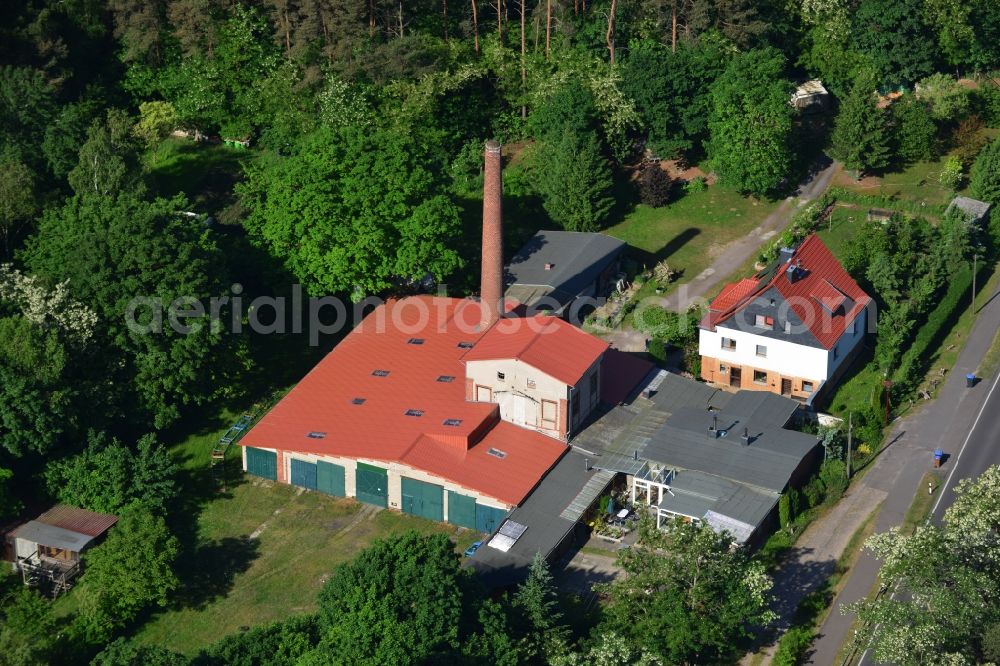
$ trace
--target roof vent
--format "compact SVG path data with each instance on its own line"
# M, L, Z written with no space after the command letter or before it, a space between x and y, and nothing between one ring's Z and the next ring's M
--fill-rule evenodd
M406 416L415 417L420 417L423 415L423 411L418 409L408 409L405 413Z
M544 270L548 271L553 269L555 264L547 262L544 265Z
M508 455L504 451L497 449L493 448L489 448L487 452L489 456L490 455L495 457L499 459L504 459Z
M750 442L750 438L748 428L745 427L744 430L742 437L742 442L744 446L749 446Z
M713 439L718 438L717 416L713 414L712 420L712 424L708 427L708 436Z
M324 439L326 436L326 432L317 432L315 431L307 433L307 437L313 439Z

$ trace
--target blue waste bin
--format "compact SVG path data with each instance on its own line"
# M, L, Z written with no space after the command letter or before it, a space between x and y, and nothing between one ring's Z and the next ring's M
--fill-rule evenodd
M975 373L970 373L966 375L967 385L968 388L974 387L976 379Z

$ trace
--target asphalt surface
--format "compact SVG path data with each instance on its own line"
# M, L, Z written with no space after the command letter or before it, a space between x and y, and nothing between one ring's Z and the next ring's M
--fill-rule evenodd
M953 490L960 480L978 477L989 467L1000 463L1000 391L995 390L1000 383L1000 372L991 383L981 381L981 386L988 389L987 396L962 448L957 454L943 485L938 492L938 498L932 510L930 519L935 522L940 522L945 512L952 504L955 498Z
M996 390L1000 377L995 374L980 380L972 389L966 386L965 374L977 372L1000 327L1000 293L979 295L980 311L958 360L939 389L935 399L915 409L904 418L897 420L889 437L889 444L860 483L867 487L885 491L886 497L876 517L875 532L883 532L901 524L916 493L927 491L920 486L923 475L933 466L933 451L940 448L948 455L940 471L946 481L936 491L938 498L932 509L932 518L937 521L954 499L953 489L962 478L976 478L987 466L1000 464L1000 389ZM880 563L867 551L862 551L843 588L834 601L832 610L821 626L807 663L823 666L840 666L836 656L849 635L855 617L842 611L845 606L867 596L875 586ZM868 652L862 655L859 666L874 664Z

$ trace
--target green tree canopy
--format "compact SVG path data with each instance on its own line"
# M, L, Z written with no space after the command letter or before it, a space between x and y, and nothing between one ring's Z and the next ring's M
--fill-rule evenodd
M956 486L956 501L946 512L942 524L920 525L911 536L896 529L870 537L865 545L882 563L880 577L885 581L897 584L903 593L860 602L853 606L861 619L874 629L870 632L858 632L856 639L862 646L872 648L875 660L906 666L931 663L971 664L980 662L979 655L985 636L1000 617L1000 467L993 466L977 479L964 479Z
M774 189L789 175L792 164L790 144L792 133L792 110L788 102L793 86L784 76L785 58L777 49L767 48L749 51L734 58L712 86L712 105L708 122L710 133L708 152L712 167L722 182L731 185L744 192L762 195Z
M545 210L553 220L569 231L594 231L607 224L607 216L614 202L610 195L612 184L611 169L600 149L600 140L595 132L589 132L581 135L568 131L557 137L553 137L541 145L536 156L536 186L542 197Z
M772 583L760 563L753 561L744 549L733 548L732 535L716 533L712 528L678 521L670 523L665 531L657 530L650 518L644 518L639 530L645 548L620 551L618 561L628 576L603 587L609 597L601 633L614 632L624 637L637 647L659 656L668 663L712 663L730 655L740 639L751 635L751 627L767 623L772 616L768 608Z
M10 159L0 159L0 236L2 236L4 256L9 258L20 230L36 212L38 208L35 190L35 176L29 167L22 162Z
M725 69L730 53L719 40L705 38L693 42L683 41L675 51L655 42L643 41L633 44L621 66L624 93L635 100L650 149L662 156L671 158L680 150L701 150L701 145L707 138L707 121L712 102L710 85Z
M454 652L459 648L466 591L472 571L461 568L452 544L445 535L421 536L414 532L408 532L375 542L351 562L338 567L319 595L319 612L322 640L320 649L332 663L378 664L392 663L417 663Z
M931 159L934 154L935 143L937 128L924 104L911 95L906 95L890 107L894 131L895 151L901 162L908 163Z
M970 194L977 199L1000 205L1000 139L996 139L988 145L978 155L970 173Z
M96 655L90 663L90 666L187 666L192 661L183 655L163 647L152 645L145 645L133 640L118 638Z
M161 512L174 497L175 485L174 477L178 469L165 448L157 442L154 435L141 437L134 450L115 439L108 440L106 435L90 432L87 449L80 454L50 463L45 472L46 481L50 492L62 502L98 512L116 514L135 503L140 503L152 512Z
M295 154L252 167L240 191L250 212L245 225L254 239L284 263L311 293L378 293L408 280L419 279L429 273L441 281L463 264L455 248L460 232L458 210L445 194L444 167L430 156L427 144L411 133L400 133L387 128L368 130L349 127L336 130L324 129L305 137Z
M24 259L35 274L54 282L68 280L72 294L95 309L99 317L99 341L107 361L101 386L110 405L137 410L159 428L178 418L182 404L201 404L219 390L219 380L237 369L242 341L224 334L209 322L207 298L223 293L226 275L226 261L208 232L199 223L177 213L188 209L186 198L146 200L132 191L114 197L74 196L61 207L48 209L40 220L37 234L29 240ZM201 299L205 314L177 320L187 329L170 326L169 307L179 299ZM126 323L130 310L135 316L136 327ZM187 309L183 300L174 311ZM155 325L159 315L162 326Z
M933 35L924 22L924 0L895 0L891 2L880 0L860 0L853 16L852 34L856 48L865 55L876 70L875 86L892 85L908 85L933 72L937 51Z
M886 167L889 161L889 136L886 112L878 107L875 90L875 72L866 69L856 80L846 100L842 104L837 116L831 139L831 154L843 162L846 168L862 173Z
M163 518L141 507L132 507L122 513L104 542L90 550L84 556L86 567L82 583L77 593L80 597L80 615L77 620L84 633L92 642L100 644L105 641L116 631L132 622L142 610L154 606L165 606L171 593L179 586L173 568L179 549L177 539L170 532Z

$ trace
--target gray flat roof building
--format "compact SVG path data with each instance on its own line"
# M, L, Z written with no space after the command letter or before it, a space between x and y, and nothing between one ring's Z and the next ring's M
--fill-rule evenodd
M555 231L538 231L517 253L505 268L504 278L507 298L515 300L523 306L530 308L536 307L561 313L580 296L598 296L614 285L614 280L619 270L620 257L627 246L623 241L598 233Z

